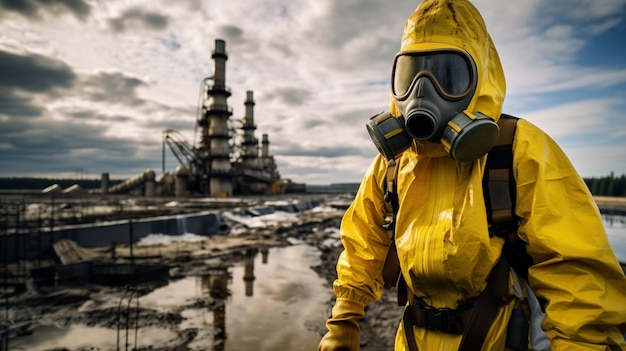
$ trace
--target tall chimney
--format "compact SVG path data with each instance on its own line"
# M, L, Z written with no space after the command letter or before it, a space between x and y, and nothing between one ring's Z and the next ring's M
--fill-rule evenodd
M245 107L245 114L243 118L243 123L242 128L243 132L242 155L244 162L249 159L258 158L258 141L255 136L254 131L255 133L256 126L254 122L254 107L255 103L253 97L253 91L246 91L246 99L244 103Z
M104 195L108 194L109 183L110 177L109 173L102 173L101 176L101 194Z
M263 134L262 137L262 151L261 156L262 158L266 158L269 157L269 145L268 134Z
M213 84L207 87L207 98L204 107L204 114L198 122L203 131L200 143L200 152L203 164L202 185L204 192L216 197L223 197L232 196L234 184L232 168L230 161L230 152L228 126L228 121L233 112L227 103L227 98L231 96L231 91L226 86L226 62L228 58L225 48L225 40L215 39L215 48L212 55L214 63Z

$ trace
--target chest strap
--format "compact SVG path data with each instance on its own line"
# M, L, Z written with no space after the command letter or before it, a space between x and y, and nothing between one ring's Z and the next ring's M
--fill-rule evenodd
M419 351L415 341L413 326L454 334L463 334L458 351L473 351L480 350L492 323L501 307L508 301L508 287L510 267L506 259L502 257L490 272L486 288L473 300L460 305L457 309L443 308L435 308L419 303L406 305L403 317L403 325L408 346L410 351Z

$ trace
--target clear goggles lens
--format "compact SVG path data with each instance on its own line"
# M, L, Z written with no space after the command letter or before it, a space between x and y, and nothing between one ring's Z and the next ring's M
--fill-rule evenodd
M406 94L415 80L422 76L426 76L430 77L441 92L452 97L464 95L471 87L473 80L473 72L471 59L466 55L456 52L439 52L435 53L421 52L408 52L397 55L394 62L392 81L392 93L397 96L402 96Z

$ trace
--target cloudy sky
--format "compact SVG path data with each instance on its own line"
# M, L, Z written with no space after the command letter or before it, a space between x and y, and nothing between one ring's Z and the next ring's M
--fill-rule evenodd
M202 79L213 75L212 52L216 38L225 40L228 56L226 78L233 95L228 99L235 120L243 117L246 90L254 91L256 135L269 134L270 148L282 177L309 184L359 182L376 150L364 128L368 117L388 108L390 64L398 48L404 22L419 2L414 0L61 0L0 0L0 176L41 176L97 178L105 171L114 179L126 178L149 168L162 173L162 138L164 129L178 129L190 144L197 140L195 124ZM560 144L583 177L626 174L626 0L525 0L514 3L498 0L475 0L499 51L507 78L507 96L504 112L526 118L547 131ZM174 170L176 161L168 149L165 170Z

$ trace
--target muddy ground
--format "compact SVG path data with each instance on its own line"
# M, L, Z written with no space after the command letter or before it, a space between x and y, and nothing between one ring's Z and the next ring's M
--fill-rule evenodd
M247 249L290 245L296 238L320 249L320 265L311 268L324 279L330 292L335 275L335 263L342 248L338 240L337 229L346 206L339 205L332 211L307 211L298 214L298 221L278 224L263 228L238 228L237 235L227 234L212 235L209 240L200 242L179 242L174 244L145 247L133 247L133 262L140 264L163 264L169 266L169 276L177 278L201 274L212 267L207 267L207 262L212 262L217 267L228 267L241 260ZM119 323L119 309L106 301L132 293L141 296L161 286L162 282L143 282L139 284L123 284L112 286L80 281L59 281L56 286L34 286L29 283L27 291L13 296L5 296L0 303L4 323L9 315L9 346L12 339L31 333L38 325L54 325L62 328L77 324L115 329ZM361 321L361 337L362 351L392 350L395 332L402 310L395 303L395 292L385 292L382 301L367 307L365 319ZM176 327L183 321L184 317L176 312L161 312L149 309L139 309L137 319L139 328L149 326L157 326L176 331L177 337L165 344L153 345L148 350L191 350L186 346L198 335L198 330L190 329L180 330ZM94 262L125 262L131 257L129 246L118 245L113 255L112 247L90 248L80 248L83 254ZM306 327L321 337L326 332L323 322ZM202 307L210 310L220 305L205 299ZM333 302L332 298L326 307L329 312ZM56 347L55 351L76 349ZM84 350L99 350L96 346ZM242 225L229 223L234 227Z
M207 267L207 261L218 267L228 267L242 260L246 250L291 245L296 239L318 248L320 253L320 264L311 268L325 281L329 292L336 276L335 265L342 248L338 238L338 229L342 215L348 203L333 206L334 211L306 211L298 214L298 220L287 223L281 223L261 228L246 228L236 223L229 223L232 230L230 234L217 234L202 242L182 242L166 245L143 247L133 247L133 256L137 263L148 264L160 263L169 266L169 278L177 278L201 274L212 267ZM32 333L38 325L54 325L65 328L77 324L115 329L119 325L118 308L104 302L132 293L142 296L161 286L162 282L147 281L140 284L123 284L113 286L81 281L64 281L55 286L40 286L28 285L27 291L19 294L2 296L0 300L1 324L7 323L10 331L8 344L11 351L11 340ZM366 317L361 322L361 349L365 351L392 350L397 326L403 309L397 306L395 292L385 291L382 300L366 307ZM176 331L176 336L168 342L152 346L144 350L174 350L181 351L192 350L188 346L200 331L192 328L182 330L178 328L185 317L176 311L162 312L150 309L139 309L137 317L138 327L156 326ZM112 247L81 249L84 254L95 262L112 262L128 262L130 251L128 246L118 245L113 256ZM309 324L305 326L321 338L325 331L323 322ZM219 306L215 301L203 300L200 307L213 310ZM332 297L326 307L328 314L333 303ZM70 348L58 347L50 350L77 350ZM621 202L615 205L622 209L625 203ZM0 351L4 351L5 339L3 339ZM100 350L97 346L84 350Z

